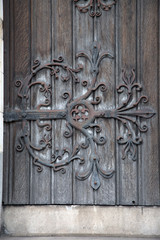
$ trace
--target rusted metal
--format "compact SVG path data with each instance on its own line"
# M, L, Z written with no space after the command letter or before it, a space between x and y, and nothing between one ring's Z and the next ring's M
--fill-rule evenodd
M118 94L123 93L124 89L126 89L127 99L115 110L115 114L114 118L121 122L123 125L127 130L128 138L126 139L125 140L123 136L119 136L117 139L118 143L124 145L124 148L122 152L122 159L126 159L125 158L129 153L130 155L132 160L136 160L137 156L136 157L137 151L136 145L138 145L142 143L142 138L139 136L135 136L134 138L135 132L132 127L132 126L136 126L136 131L139 132L145 132L149 129L148 128L146 124L143 124L143 126L141 126L140 119L148 119L152 117L155 113L151 109L147 108L143 109L139 109L140 104L141 102L146 103L148 102L148 97L144 95L140 96L137 101L133 103L134 98L133 97L133 89L135 88L136 91L140 91L142 90L142 86L138 83L135 82L135 71L136 70L132 69L130 74L127 75L125 70L122 70L122 76L123 84L119 85L117 88Z
M21 110L5 110L4 120L9 123L17 121L22 121L22 129L18 136L19 142L17 145L16 150L20 152L26 148L32 157L33 159L33 164L37 166L38 172L42 171L43 166L53 168L54 171L61 171L65 173L65 166L78 159L82 165L87 159L90 164L88 169L84 173L76 172L76 178L83 181L84 180L91 176L91 187L96 190L101 186L99 175L105 178L113 177L114 169L103 170L100 166L100 162L101 160L97 153L97 145L104 145L106 142L106 137L101 135L97 138L87 130L91 128L95 129L97 133L101 133L103 130L99 124L95 123L95 118L112 119L118 120L127 129L127 137L121 136L117 139L119 144L124 145L124 149L122 151L122 159L125 159L129 153L133 161L135 161L137 157L136 151L137 147L135 146L142 143L142 139L139 135L140 132L146 132L148 128L146 125L141 126L139 119L146 119L150 118L155 114L154 111L148 108L143 109L139 109L141 102L145 103L149 102L147 96L140 96L136 102L134 99L133 94L134 88L137 92L142 90L141 84L135 82L135 70L131 70L131 74L127 74L123 69L122 77L123 83L116 88L119 94L126 94L126 100L121 103L118 107L110 110L105 109L98 111L93 107L101 103L101 97L97 96L93 101L87 100L91 95L99 89L103 92L105 92L107 88L104 82L97 83L97 78L99 71L99 67L102 59L107 58L113 59L112 53L106 52L100 55L100 45L95 41L89 51L77 53L76 58L87 58L91 65L91 73L92 79L86 91L82 96L73 99L72 93L64 92L62 96L63 98L68 100L66 104L66 108L61 110L57 109L49 110L43 108L50 106L51 102L52 88L44 82L36 81L35 77L38 72L46 70L49 70L54 77L55 81L59 78L59 73L62 68L66 73L66 75L61 77L61 81L68 81L71 77L77 84L80 80L76 74L82 71L83 67L80 64L77 69L74 69L65 64L63 58L59 57L58 59L41 66L40 61L36 60L31 70L31 73L22 81L16 81L16 87L18 87L18 96L22 99ZM47 163L39 157L37 153L47 148L52 148L51 124L42 121L47 120L54 120L56 119L65 119L67 129L64 133L64 137L68 138L73 135L73 128L77 129L85 136L86 142L78 143L71 149L56 149L49 164ZM40 91L44 94L45 102L38 105L35 110L27 110L27 102L30 96L29 92L33 85L40 85ZM36 121L39 127L45 127L49 134L43 136L38 146L36 146L30 141L29 126L29 121ZM91 147L91 153L88 159L84 158L80 153L80 149Z
M32 110L22 110L24 111L17 110L7 111L6 109L4 117L6 123L7 122L12 122L21 121L23 119L32 121L39 120L51 120L62 119L66 119L66 114L67 116L66 110Z
M98 17L101 16L102 12L102 10L106 11L110 10L113 6L114 4L115 6L116 2L115 0L105 1L107 0L86 0L86 3L85 3L81 0L73 0L75 4L75 5L80 12L84 13L89 12L89 15L92 17L96 17L94 16Z

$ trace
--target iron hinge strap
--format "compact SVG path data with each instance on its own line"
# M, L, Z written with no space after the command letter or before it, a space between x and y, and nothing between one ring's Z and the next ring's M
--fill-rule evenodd
M32 121L41 120L51 120L62 119L66 119L67 117L67 110L63 110L65 109L61 110L27 110L23 111L19 110L9 110L4 112L4 122L8 123L21 121L24 120ZM116 110L112 109L114 110L102 111L97 111L95 112L95 116L99 118L116 118Z
M28 120L34 120L32 121L39 120L48 120L65 119L66 117L66 110L42 110L44 111L38 110L29 110L23 111L17 110L12 110L10 111L5 111L4 116L4 122L13 122L22 121L23 119Z

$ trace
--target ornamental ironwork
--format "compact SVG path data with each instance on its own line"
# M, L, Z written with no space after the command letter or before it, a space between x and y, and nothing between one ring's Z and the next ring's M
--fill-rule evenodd
M106 11L110 10L116 3L116 1L114 0L84 0L85 1L81 0L72 0L74 1L76 5L75 5L80 12L84 13L89 12L89 14L91 17L95 17L95 16L97 17L101 16L102 12L103 11L101 10Z
M99 72L99 67L103 59L108 58L113 61L114 57L110 52L100 53L100 44L94 42L91 47L90 51L77 52L76 58L86 58L90 63L91 82L83 81L77 76L85 67L80 64L74 69L65 63L62 56L50 62L43 65L36 59L30 73L23 81L17 80L14 85L18 88L18 97L21 98L21 110L11 110L6 111L4 116L6 122L22 121L22 129L18 135L18 143L15 149L19 152L23 151L25 147L33 158L33 163L37 168L38 172L43 171L43 166L52 168L55 172L60 171L64 174L67 171L65 167L73 161L77 161L81 164L88 160L90 166L84 173L76 171L76 178L82 181L85 180L91 176L91 187L96 191L101 185L99 175L105 178L111 178L116 170L112 169L101 169L101 160L97 152L97 146L106 144L106 136L101 135L102 127L94 121L98 118L106 120L109 119L114 119L123 125L125 129L125 134L117 138L118 144L123 145L122 152L122 157L123 161L129 155L134 162L137 157L137 145L142 144L142 138L139 134L146 132L148 128L146 124L142 125L140 119L149 119L156 113L150 108L141 108L141 103L148 103L148 97L144 95L135 100L134 92L138 91L142 91L142 85L136 82L135 71L133 68L128 75L126 70L122 70L122 82L117 88L117 93L127 97L115 108L111 109L95 110L94 106L101 103L102 97L98 96L91 101L89 97L93 95L99 89L104 93L107 89L106 82L101 82L97 83L97 79ZM67 91L63 93L62 97L67 100L65 109L47 109L52 103L52 95L53 93L52 84L48 84L44 81L37 81L36 77L38 73L44 71L50 71L51 76L53 76L52 81L60 80L60 71L65 75L61 75L61 82L72 81L76 83L82 83L83 88L87 88L86 92L80 97L74 98L71 92ZM70 138L73 134L73 128L79 131L85 136L85 142L76 143L73 149L64 148L62 149L56 149L49 163L40 158L38 153L52 147L52 120L57 120L60 119L66 119L66 130L64 133L64 138ZM39 127L46 128L48 135L44 135L40 141L39 145L35 146L31 141L29 126L30 121L36 122ZM28 102L31 97L29 93L33 86L39 85L39 91L44 95L45 101L41 103L33 110L29 110L27 106ZM81 155L81 149L85 149L90 147L91 151L90 156L86 157ZM91 133L90 129L95 129L98 137ZM45 121L50 119L50 123Z

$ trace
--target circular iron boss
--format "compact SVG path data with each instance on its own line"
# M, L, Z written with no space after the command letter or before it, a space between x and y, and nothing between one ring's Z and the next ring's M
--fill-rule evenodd
M74 127L77 129L81 130L82 128L86 128L90 123L94 121L95 117L95 111L93 107L88 101L84 100L83 100L79 102L71 103L68 107L68 114L67 118L69 123Z

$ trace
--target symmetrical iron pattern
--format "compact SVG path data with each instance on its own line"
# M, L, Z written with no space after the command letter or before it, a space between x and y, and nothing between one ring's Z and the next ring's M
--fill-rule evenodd
M114 4L115 6L116 2L115 0L85 0L86 3L83 2L85 1L79 0L72 0L77 4L75 5L80 12L84 13L89 12L89 15L92 17L98 16L97 17L101 16L102 12L102 10L107 11L111 9Z
M82 86L87 87L86 93L75 99L70 92L64 92L62 97L67 100L66 108L62 110L55 109L51 110L47 109L52 103L52 87L44 82L36 80L36 74L44 70L49 70L55 81L59 79L59 72L63 69L66 73L65 75L61 75L61 81L68 81L71 79L78 83L81 81L76 75L83 70L83 66L79 65L75 70L64 63L64 59L60 57L42 66L38 60L35 61L30 74L25 78L23 82L18 80L15 84L18 89L18 96L22 99L21 110L7 111L5 114L5 122L22 121L22 129L18 136L19 142L16 147L17 152L23 151L25 147L32 157L34 166L36 164L38 172L42 171L43 167L44 166L52 168L55 172L60 170L65 173L65 166L69 164L75 160L79 160L82 165L87 159L90 164L89 168L84 173L76 172L76 178L80 180L85 180L91 175L91 187L96 190L100 187L100 181L99 174L105 178L113 177L114 169L103 170L100 165L100 159L97 153L97 145L104 145L106 142L106 136L95 137L88 129L95 129L98 136L102 130L101 126L94 121L98 118L109 119L115 119L123 125L125 134L117 139L118 143L124 145L122 152L122 159L124 159L128 156L135 161L137 156L137 149L136 145L143 143L140 134L147 131L147 125L141 125L140 119L149 119L155 114L152 110L147 108L143 109L139 108L141 102L145 103L149 102L147 96L140 96L136 102L134 93L142 90L142 86L135 81L135 70L133 69L129 75L124 69L122 76L123 83L117 87L117 93L126 95L126 100L122 100L121 104L117 108L110 110L104 109L99 111L95 110L94 106L100 104L101 100L101 96L94 98L94 94L99 88L103 93L108 88L104 82L97 83L97 77L99 73L99 66L103 58L108 58L113 59L113 57L108 51L100 55L100 45L96 42L94 42L90 50L85 52L80 52L75 56L78 58L86 58L90 62L91 68L91 82L82 82ZM49 163L39 157L37 153L42 151L48 148L52 148L52 138L51 134L52 120L65 119L67 129L64 133L64 137L68 138L73 135L73 128L78 130L85 136L86 142L76 143L73 149L56 149ZM29 129L29 121L36 121L39 127L45 127L50 134L48 136L44 135L41 140L39 146L35 146L31 141ZM45 102L41 103L33 110L28 110L27 105L30 98L30 89L36 85L40 85L39 90L44 94ZM88 159L81 156L81 149L88 148L90 147L91 153ZM93 97L93 101L87 99L92 95ZM50 123L46 122L46 120L50 120Z

